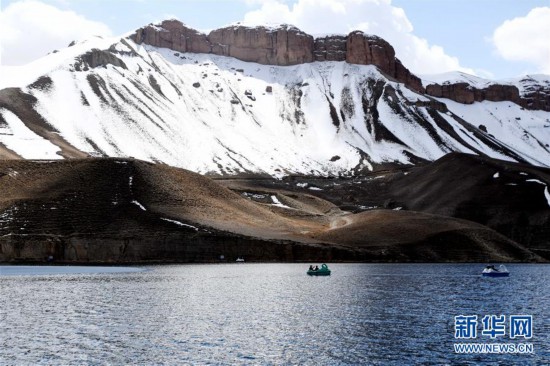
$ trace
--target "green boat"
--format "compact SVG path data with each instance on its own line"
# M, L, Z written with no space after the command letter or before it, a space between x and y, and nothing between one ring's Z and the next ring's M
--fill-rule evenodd
M307 274L311 276L327 276L331 274L331 271L326 264L323 263L319 269L315 270L313 269L312 271L311 269L307 271Z

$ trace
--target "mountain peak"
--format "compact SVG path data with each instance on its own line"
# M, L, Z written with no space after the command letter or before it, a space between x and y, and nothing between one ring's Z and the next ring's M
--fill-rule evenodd
M102 156L129 156L186 168L202 173L229 174L264 173L275 176L290 174L351 175L386 164L414 164L436 159L452 150L548 166L550 128L548 114L548 85L526 77L521 82L477 88L470 81L422 87L420 79L408 71L396 57L393 47L382 38L355 31L347 35L329 35L315 38L292 26L258 26L232 25L203 34L178 20L169 19L159 23L147 25L122 38L80 42L11 73L8 89L0 90L0 156L19 156L24 158ZM460 79L472 78L461 73Z
M396 79L416 91L423 91L421 80L412 74L395 56L395 52L392 46L382 38L359 31L355 31L346 36L342 35L323 36L316 39L293 25L286 24L258 25L235 23L212 31L207 35L184 25L180 20L164 20L158 25L151 25L138 29L130 38L139 44L146 44L157 47L168 48L175 51L187 53L203 53L234 57L240 60L268 65L286 66L321 61L346 61L351 64L374 65L389 76Z

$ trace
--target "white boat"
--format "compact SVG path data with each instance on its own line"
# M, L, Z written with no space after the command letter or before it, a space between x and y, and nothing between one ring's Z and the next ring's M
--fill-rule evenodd
M242 257L238 257L236 260L236 262L245 262L244 258Z
M509 276L509 272L505 266L501 265L497 268L493 265L489 265L484 268L482 272L482 276L491 277L507 277Z

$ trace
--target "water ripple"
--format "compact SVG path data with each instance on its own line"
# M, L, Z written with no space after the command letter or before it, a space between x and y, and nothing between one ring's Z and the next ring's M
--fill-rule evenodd
M550 344L550 323L546 310L550 304L549 265L510 265L513 276L503 279L487 279L479 276L480 265L431 265L333 264L333 276L314 278L305 275L306 266L295 264L227 264L223 265L181 265L152 267L145 271L110 273L71 273L69 266L63 274L34 273L31 277L21 270L18 275L0 276L0 364L14 365L39 364L47 365L68 364L111 365L128 364L167 365L197 364L203 365L393 365L416 364L432 365L453 364L541 364L550 357L546 344ZM453 316L461 314L533 314L535 321L535 355L487 355L467 356L453 354Z

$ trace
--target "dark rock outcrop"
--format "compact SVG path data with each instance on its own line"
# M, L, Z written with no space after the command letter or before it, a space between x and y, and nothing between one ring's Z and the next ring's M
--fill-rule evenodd
M319 37L315 39L314 44L314 50L313 52L315 61L346 61L346 51L347 37L342 35L333 35L331 36Z
M354 64L374 65L389 76L406 85L417 92L424 92L421 81L418 77L414 76L395 56L395 49L386 41L379 37L365 34L360 31L355 31L350 33L347 39L346 52L346 62Z
M484 100L497 102L504 101L511 101L517 104L521 104L521 101L518 88L512 85L502 85L494 84L480 90L475 88L475 100L478 101L484 101Z
M380 68L380 70L392 76L395 74L395 51L391 45L380 37L365 34L360 31L355 31L350 33L347 39L346 52L346 61L353 64L374 65Z
M262 26L252 27L236 25L213 30L207 35L187 27L177 20L167 20L158 25L151 25L138 29L130 38L137 43L168 48L178 52L207 53L233 57L244 61L270 65L288 66L316 61L346 61L353 64L375 65L384 73L418 92L424 92L420 79L412 74L395 56L395 52L392 46L380 37L367 35L360 31L351 32L348 36L338 35L320 37L316 39L295 27L284 24L274 29Z
M175 51L195 53L212 53L218 55L234 57L243 61L285 66L309 62L313 62L313 37L292 26L283 25L277 28L236 26L231 26L213 30L208 36L188 27L176 20L167 20L158 25L150 25L139 29L130 38L139 44L144 43L152 46L169 48Z
M526 93L521 96L519 90L515 85L499 84L493 84L481 89L475 87L465 82L460 82L456 83L432 84L426 86L425 93L434 97L450 99L459 103L466 104L471 104L475 102L490 101L495 102L510 101L528 109L550 111L550 85L546 87L535 82L531 85L525 87Z
M208 39L212 46L212 53L219 55L233 57L245 61L284 66L312 62L313 60L313 37L301 31L295 27L284 25L277 28L269 28L261 26L257 27L249 27L237 25L214 30L208 34Z
M130 38L138 44L146 44L158 47L162 47L171 49L175 51L195 53L211 53L211 46L205 34L201 33L194 29L188 27L179 21L175 20L165 20L159 25L155 25L151 24L145 27L138 29Z
M523 91L521 103L522 106L528 109L550 111L550 82L546 81L540 82L531 77L527 76L519 81L523 87Z
M506 101L511 101L517 104L521 105L521 100L518 88L511 85L500 85L496 84L490 85L486 88L480 89L476 88L465 82L459 82L461 83L435 84L431 84L426 87L426 94L437 97L450 99L463 104L470 104L487 100L495 102Z
M421 79L412 73L403 65L399 59L396 59L396 64L395 62L396 67L394 76L398 81L403 83L413 90L421 93L425 93L422 83Z
M94 49L78 57L75 62L74 67L76 71L86 71L90 69L90 68L103 67L110 65L127 69L127 67L123 61L110 52L105 50Z
M441 98L445 98L453 100L460 103L467 104L472 104L475 100L475 96L474 89L468 83L462 82L464 83L442 84L444 85L436 84L431 84L426 87L426 94L436 97Z

